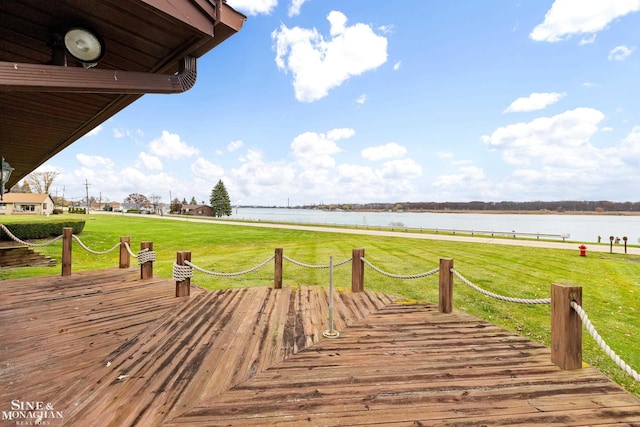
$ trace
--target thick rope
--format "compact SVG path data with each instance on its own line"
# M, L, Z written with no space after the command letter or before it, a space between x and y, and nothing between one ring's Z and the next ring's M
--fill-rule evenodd
M137 258L138 256L138 254L134 254L131 249L128 242L125 241L124 243L125 247L127 250L130 256ZM148 248L145 248L144 251L148 251Z
M147 248L144 249L140 251L139 251L137 256L138 260L138 264L141 265L148 262L155 262L156 260L156 252L152 251Z
M174 262L173 269L173 280L180 282L193 277L193 268L187 265L180 265Z
M464 277L454 269L450 271L466 284L470 287L481 293L485 295L499 300L516 303L525 304L551 304L551 298L535 299L530 299L516 298L504 296L487 291L477 286Z
M79 237L72 233L71 238L72 236L75 240L80 246L80 247L86 251L95 255L102 255L107 254L117 248L120 247L120 242L116 243L111 249L107 249L106 251L95 251L86 246Z
M373 264L363 257L362 258L363 262L377 272L386 276L397 279L415 279L429 276L439 272L439 268L434 269L423 273L411 275L400 275L392 274L382 270L375 266Z
M240 272L230 273L222 273L206 270L202 268L195 265L188 261L184 261L185 265L192 267L194 269L203 273L219 277L231 277L243 275L257 270L276 258L273 254L272 256L267 259L261 263L249 269Z
M577 313L581 319L586 329L595 341L598 346L626 373L632 377L637 381L640 382L640 375L620 358L605 342L598 333L581 306L574 301L571 301L571 306Z
M0 223L0 228L13 240L19 243L27 246L36 247L43 247L51 244L63 238L63 235L60 235L47 242L37 244L35 243L30 243L22 240L17 237L4 225Z
M306 268L317 269L327 269L331 267L328 265L313 265L305 264L290 258L284 255L283 254L283 259L284 259L298 266ZM345 264L352 261L352 258L349 258L345 260L340 262L333 265L334 268Z

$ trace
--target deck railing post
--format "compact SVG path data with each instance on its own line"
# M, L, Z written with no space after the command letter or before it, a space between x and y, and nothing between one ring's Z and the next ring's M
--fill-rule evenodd
M566 370L575 369L580 369L582 366L582 325L581 320L578 314L571 306L571 302L573 301L582 306L582 287L553 284L551 286L551 361L559 367Z
M442 313L452 313L453 287L453 274L452 270L454 264L453 259L444 259L440 259L439 270L439 311Z
M364 261L361 259L365 256L365 252L363 248L357 249L352 249L352 292L362 292L364 289Z
M130 268L130 255L124 243L130 245L130 236L121 236L120 239L119 268Z
M153 278L153 261L148 261L140 264L140 280L144 280ZM141 242L140 245L141 252L148 248L148 252L153 250L153 242Z
M281 289L283 280L283 248L275 248L274 276L274 289Z
M72 241L73 229L69 227L63 228L62 255L62 276L67 276L71 275L72 265Z
M178 297L190 296L190 278L187 278L181 281L176 281L175 296ZM178 251L177 254L176 263L181 266L186 266L185 261L191 261L191 252L187 251Z

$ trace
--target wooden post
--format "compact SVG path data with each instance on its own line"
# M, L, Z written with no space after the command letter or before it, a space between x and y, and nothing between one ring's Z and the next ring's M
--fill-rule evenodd
M274 278L274 289L281 289L283 280L283 248L275 248L275 255Z
M364 248L358 249L352 249L352 292L362 292L364 289L364 263L362 259L365 254Z
M125 243L130 245L130 237L128 236L126 237L120 237L120 249L119 264L119 268L130 268L130 256L129 252L125 246Z
M453 274L451 270L453 269L453 259L440 259L439 270L439 311L442 313L452 313L453 286Z
M580 369L582 366L582 322L576 311L571 306L571 301L575 301L577 304L582 305L582 288L580 287L552 284L551 289L551 361L562 369L568 370L573 369Z
M144 280L153 278L153 262L149 261L144 263L140 265L140 276L141 280ZM153 242L141 242L140 247L141 251L147 247L149 251L153 251Z
M69 227L65 227L63 230L62 255L62 276L67 276L71 275L72 265L72 241L73 229Z
M190 278L186 278L185 280L180 281L176 281L175 295L178 297L190 296ZM182 266L187 265L183 262L187 261L191 261L191 252L185 251L177 252L177 264Z

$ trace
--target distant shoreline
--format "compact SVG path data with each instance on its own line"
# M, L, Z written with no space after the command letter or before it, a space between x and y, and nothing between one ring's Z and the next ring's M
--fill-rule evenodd
M527 211L489 210L406 210L403 212L428 213L458 213L463 214L467 213L472 214L503 214L526 215L581 215L610 216L640 216L640 212L620 211L601 212L589 211L565 211L561 212L553 211Z
M640 216L640 212L626 211L606 211L602 212L588 211L561 211L563 212L544 210L536 211L516 210L512 211L508 210L404 210L396 212L415 213L455 214L496 214L531 215L574 215L597 216ZM389 212L385 210L364 209L355 209L351 212ZM328 212L332 212L332 210L322 210Z
M404 209L400 210L384 209L363 208L351 209L328 209L304 207L296 206L297 207L274 206L238 206L233 209L241 208L250 209L287 209L316 210L324 212L349 212L366 213L370 212L395 213L423 213L446 214L472 214L521 215L565 215L569 216L573 215L596 216L640 216L640 211L568 211L542 210L490 210L454 209Z

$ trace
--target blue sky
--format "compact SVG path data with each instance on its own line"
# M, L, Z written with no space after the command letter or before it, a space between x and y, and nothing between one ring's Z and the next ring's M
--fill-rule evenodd
M222 178L234 204L279 206L326 203L398 202L409 201L593 200L640 201L640 0L406 0L394 2L319 0L229 0L229 4L249 16L242 30L198 61L198 82L187 94L145 96L40 167L61 172L50 191L74 200L85 196L85 179L90 183L89 195L119 202L131 192L160 196L167 203L170 196L208 202L212 187Z

